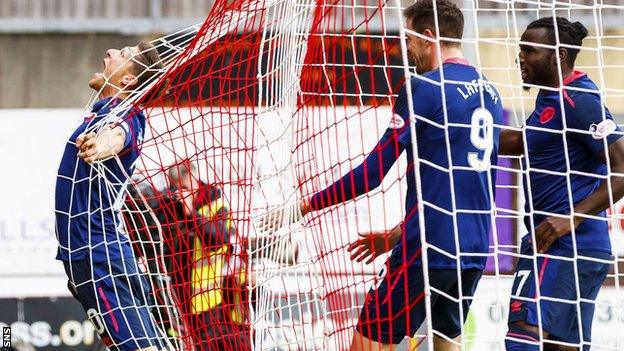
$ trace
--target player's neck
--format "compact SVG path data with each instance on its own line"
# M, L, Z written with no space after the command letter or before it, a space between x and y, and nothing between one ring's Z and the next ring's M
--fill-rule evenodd
M542 83L543 86L546 86L552 88L560 88L562 84L560 83L562 82L566 82L566 79L573 74L574 74L574 69L569 67L561 67L562 72L561 73L562 80L559 79L559 75L558 74L554 75L552 79L551 78L550 83L546 82Z
M439 61L437 60L435 61L444 63L447 60L456 58L459 59L463 59L464 57L462 51L460 47L452 46L448 47L444 46L440 48L440 52L441 56Z
M113 97L114 98L118 98L124 100L128 95L127 93L121 92L115 89L108 89L104 88L99 91L98 95L98 99L100 100Z
M574 74L574 70L573 67L561 67L562 73L561 78L562 76L562 80L564 83L565 84L567 78L573 74ZM561 85L557 76L556 80L557 80L555 85L554 86L554 87L558 87L561 86Z

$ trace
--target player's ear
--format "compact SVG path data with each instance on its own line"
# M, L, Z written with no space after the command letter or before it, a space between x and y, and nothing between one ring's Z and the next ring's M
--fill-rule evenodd
M559 53L558 58L563 68L564 63L565 64L567 64L567 61L568 53L566 48L560 48L558 53Z
M435 36L433 32L429 29L425 29L423 32L423 35L426 37L432 39L430 40L426 40L427 42L432 43L433 43L433 40L435 40Z
M138 80L136 76L132 74L128 73L127 73L123 75L121 80L121 84L123 88L129 88L134 86L137 84Z

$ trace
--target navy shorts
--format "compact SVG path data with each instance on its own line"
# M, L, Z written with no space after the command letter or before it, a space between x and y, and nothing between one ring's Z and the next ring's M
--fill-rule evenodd
M78 299L105 345L111 350L128 351L155 346L162 350L164 345L150 313L151 299L151 288L144 276L138 270L134 259L120 259L108 262L92 263L88 260L64 262L65 270L69 278L68 286L74 297Z
M358 333L373 341L384 344L399 344L406 336L412 337L426 318L424 292L423 269L421 264L403 264L402 253L398 252L392 254L378 276L379 285L369 291L359 317L357 328ZM482 275L482 269L467 269L461 270L461 282L459 282L456 269L429 269L429 285L457 299L461 288L462 294L463 315L461 317L458 303L432 291L431 298L432 325L434 329L450 338L454 338L461 334L461 326L465 320L478 283Z
M539 285L540 296L566 300L570 302L562 302L546 300L540 300L541 324L542 329L550 334L549 339L573 343L580 343L580 333L578 321L578 313L580 313L582 328L583 342L591 342L591 330L595 304L588 302L575 303L578 297L575 279L577 275L581 299L594 301L609 271L610 264L586 260L579 257L577 261L578 269L578 276L575 272L573 261L568 261L551 258L537 257L537 263L538 275L536 280L534 266L534 258L522 258L517 262L510 303L509 324L520 320L535 326L540 326L536 302L525 299L536 299L536 284ZM605 260L611 260L611 255L605 252L589 251L579 251L579 256L583 256ZM533 255L532 244L527 239L521 243L521 253L525 255ZM566 257L573 257L572 250L552 249L547 254ZM588 344L583 347L588 349Z

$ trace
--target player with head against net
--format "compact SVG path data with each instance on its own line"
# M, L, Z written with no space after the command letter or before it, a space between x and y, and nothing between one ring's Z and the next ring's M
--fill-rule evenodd
M69 279L69 289L80 302L104 343L112 350L162 350L165 346L150 314L150 286L138 270L131 246L122 228L122 222L119 216L119 207L123 200L125 187L139 155L145 127L145 117L140 109L133 107L122 108L123 102L132 92L149 84L162 67L159 56L153 45L141 41L138 46L107 50L104 60L104 69L90 80L89 86L97 92L99 98L92 106L90 112L72 134L65 148L58 171L55 200L56 232L59 246L56 258L62 261Z
M522 34L519 57L519 63L525 88L539 87L535 109L528 118L522 131L505 130L501 134L500 154L524 155L523 168L529 172L524 176L525 206L525 223L529 233L522 238L520 259L517 264L510 305L509 329L506 339L507 351L538 350L543 342L544 349L589 350L595 298L608 273L611 257L611 248L605 210L619 200L624 193L624 139L604 104L598 87L585 73L574 70L575 59L588 32L582 24L562 18L545 17L532 22ZM555 345L546 340L568 343Z
M492 217L494 175L489 166L497 161L498 130L493 126L501 123L503 111L498 92L463 56L460 42L463 34L464 18L459 8L450 1L419 0L405 10L409 55L415 61L417 74L400 91L394 105L394 114L383 136L361 164L333 184L300 203L301 215L353 199L377 187L403 151L407 151L408 166L405 217L402 223L385 233L370 233L350 246L354 259L373 258L391 249L391 254L381 272L379 285L369 291L362 309L351 345L351 350L374 350L389 349L407 337L413 336L426 318L424 268L428 268L430 286L456 299L460 299L461 304L433 291L431 297L431 315L435 350L458 350L462 325L468 312L472 297L485 265ZM417 204L417 188L414 170L415 157L410 129L410 104L416 117L415 126L424 213L426 242L437 250L428 249L428 266L423 268L421 234ZM280 223L279 212L275 212L261 220L261 225ZM434 8L438 17L436 22Z

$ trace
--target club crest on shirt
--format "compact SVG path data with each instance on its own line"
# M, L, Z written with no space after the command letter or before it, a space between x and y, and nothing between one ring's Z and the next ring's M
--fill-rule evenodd
M395 113L391 118L390 122L388 126L389 129L400 129L405 126L405 122L401 116Z
M84 123L86 123L91 121L98 115L94 112L90 112L90 113L84 115Z
M602 139L608 136L616 130L617 126L613 120L607 119L597 124L591 124L589 130L594 140L598 140Z
M555 113L555 109L554 108L549 106L544 109L540 115L539 121L540 119L540 124L544 124L548 122L553 118Z

